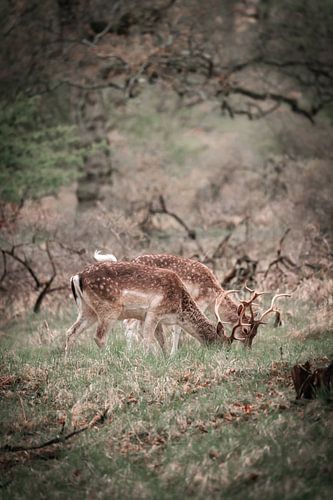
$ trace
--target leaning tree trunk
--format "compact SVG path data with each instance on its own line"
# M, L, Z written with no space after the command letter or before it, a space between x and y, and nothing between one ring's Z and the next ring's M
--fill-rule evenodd
M94 205L98 200L102 199L101 187L111 183L112 166L107 143L106 119L102 96L100 91L84 91L80 89L75 89L72 97L74 102L75 116L75 121L79 128L82 139L87 148L91 150L87 155L85 159L82 174L78 182L77 195L81 208Z

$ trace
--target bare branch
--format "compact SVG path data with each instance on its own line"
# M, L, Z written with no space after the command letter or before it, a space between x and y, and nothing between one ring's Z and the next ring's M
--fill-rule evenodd
M296 99L272 92L262 92L262 93L242 87L233 87L231 93L243 95L251 98L251 99L263 101L270 100L276 101L278 103L282 103L286 104L290 107L292 111L301 115L308 119L313 125L315 123L314 118L318 110L312 109L310 112L303 108L299 105L297 99Z
M45 297L49 292L49 290L57 274L56 269L56 267L51 253L50 251L49 244L47 241L46 246L46 252L50 261L52 269L52 273L49 279L43 284L43 288L39 294L36 300L33 308L33 312L35 313L39 313L41 305Z
M57 444L63 443L75 436L91 428L97 424L101 424L105 422L109 410L109 406L102 411L103 412L98 412L92 420L88 424L65 435L58 435L51 439L47 441L40 444L26 447L24 446L15 446L7 445L0 447L0 452L12 452L29 451L38 450L52 445Z
M277 256L274 260L270 262L264 274L264 278L266 278L271 270L274 266L278 269L283 273L284 271L278 266L281 264L288 270L295 272L300 268L289 256L282 254L282 247L286 237L290 233L290 228L287 228L279 241L276 252Z
M26 258L24 259L20 258L19 256L15 254L15 250L20 246L23 246L21 245L14 245L10 251L2 249L2 252L10 256L15 260L25 267L25 268L29 273L33 279L35 283L36 289L40 289L41 283L37 275L31 266Z
M152 214L164 214L168 215L176 220L186 231L190 239L196 240L196 234L195 230L190 229L187 225L178 215L173 212L172 212L167 209L165 201L163 195L159 195L160 208L153 208L152 204L150 204L149 211Z
M2 274L0 278L0 284L3 281L6 276L7 272L7 266L6 253L1 248L1 251L3 259L3 270Z

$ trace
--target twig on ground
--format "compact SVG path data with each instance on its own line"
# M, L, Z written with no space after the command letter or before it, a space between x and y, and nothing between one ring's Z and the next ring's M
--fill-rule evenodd
M0 452L10 452L31 451L41 449L52 445L57 444L63 443L75 436L89 429L98 424L104 423L108 413L110 407L106 407L103 412L98 412L92 420L88 424L65 435L59 435L47 441L40 444L26 447L27 446L15 446L7 445L0 447Z

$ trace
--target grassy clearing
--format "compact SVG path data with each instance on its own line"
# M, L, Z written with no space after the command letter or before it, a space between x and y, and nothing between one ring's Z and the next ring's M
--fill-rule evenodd
M0 452L0 462L3 470L0 493L5 498L172 498L313 498L331 498L333 482L332 405L323 399L304 404L296 404L289 374L292 364L310 359L324 365L333 349L332 335L328 332L310 340L290 339L287 329L271 330L267 326L265 333L260 334L251 353L237 347L229 352L198 347L192 340L185 343L175 358L165 360L162 356L145 355L139 348L128 353L120 331L115 332L104 352L98 351L92 340L92 334L85 336L65 364L61 347L63 326L51 321L48 334L41 320L24 325L11 324L10 335L4 338L1 356L0 389L1 400L0 413L2 444L29 446L42 443L61 433L66 434L87 424L108 407L107 419L65 442L29 451ZM23 329L27 334L22 342Z

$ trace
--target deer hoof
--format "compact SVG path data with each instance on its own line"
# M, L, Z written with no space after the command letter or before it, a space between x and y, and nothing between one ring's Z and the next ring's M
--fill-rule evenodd
M104 338L102 339L98 337L95 337L94 339L97 345L100 349L103 349L105 346L105 340Z

